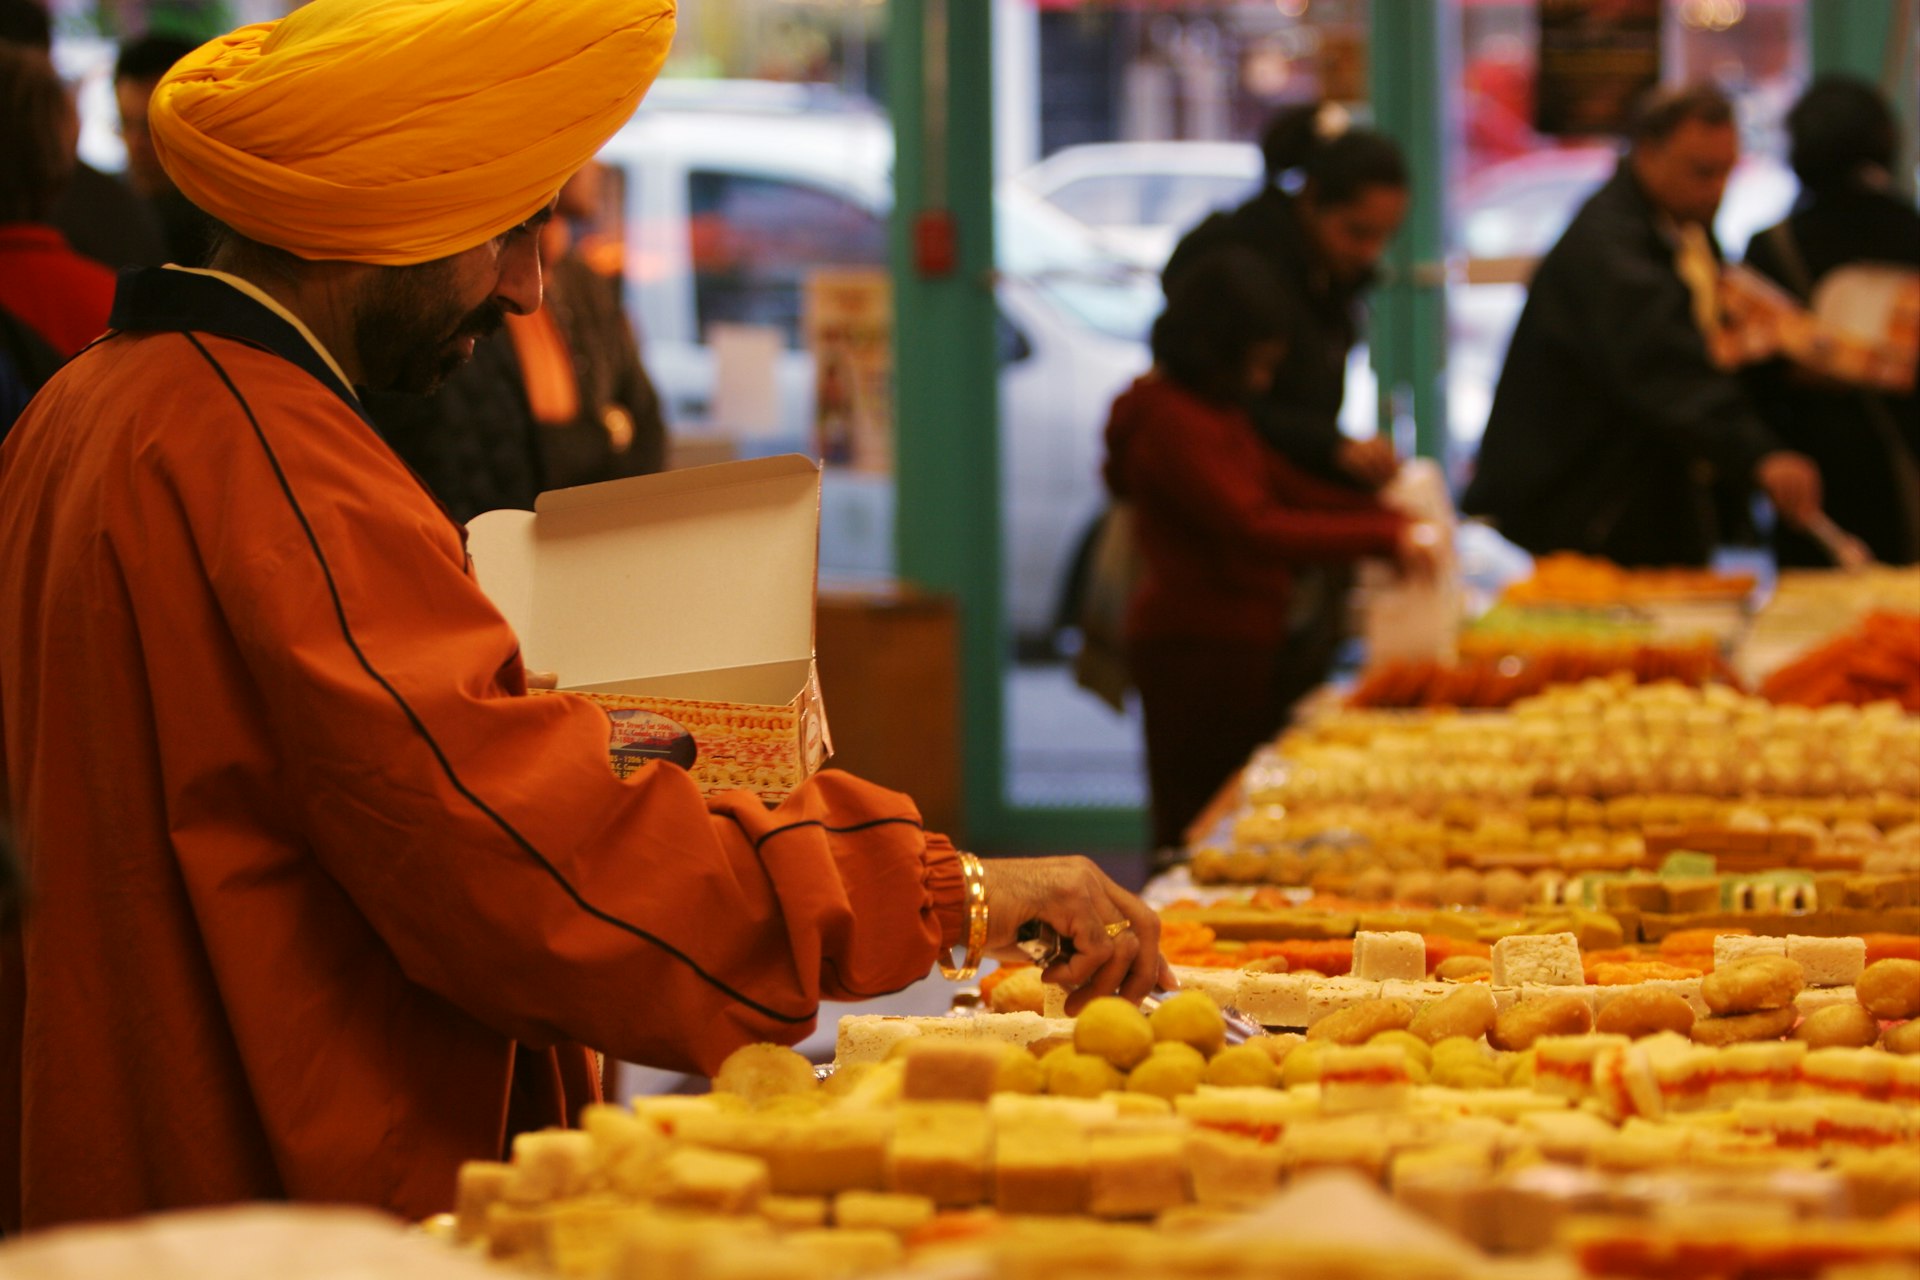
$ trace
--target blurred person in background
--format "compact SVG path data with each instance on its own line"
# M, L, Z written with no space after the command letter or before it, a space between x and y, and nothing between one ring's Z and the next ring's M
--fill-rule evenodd
M1154 367L1116 400L1107 430L1106 484L1116 500L1132 504L1143 571L1127 608L1124 630L1129 669L1143 704L1155 849L1173 849L1216 791L1287 721L1294 700L1286 652L1294 582L1305 564L1348 564L1368 556L1395 558L1411 570L1432 571L1438 532L1385 509L1371 494L1312 475L1265 441L1246 406L1266 394L1286 357L1290 328L1282 287L1256 252L1231 243L1188 261L1170 286L1167 308L1151 330Z
M159 225L151 209L123 181L77 160L70 179L56 202L50 219L75 251L115 268L157 265L164 260L164 247ZM0 0L0 42L24 45L51 57L51 26L47 9L35 0Z
M1706 565L1725 534L1718 490L1757 485L1789 521L1803 522L1821 510L1821 474L1806 456L1782 448L1751 403L1739 377L1713 361L1700 309L1721 269L1712 224L1739 151L1733 105L1717 87L1653 90L1638 109L1628 151L1612 179L1588 200L1536 271L1509 347L1472 481L1461 501L1464 512L1491 517L1502 534L1535 555L1569 550L1632 565Z
M115 281L113 270L74 251L49 219L56 199L73 172L78 124L72 102L46 54L21 43L0 42L0 318L0 437L4 435L29 398L68 359L106 330Z
M1893 186L1892 173L1899 146L1894 114L1872 84L1842 76L1825 76L1815 82L1787 115L1791 164L1801 182L1801 196L1787 220L1753 237L1745 261L1809 304L1818 286L1839 268L1868 263L1920 272L1920 213ZM1913 564L1920 555L1920 393L1896 394L1843 384L1776 360L1748 371L1754 403L1779 440L1815 460L1824 482L1828 513L1839 527L1861 539L1881 563ZM1831 555L1820 543L1785 522L1776 522L1771 542L1781 567L1832 567Z
M1290 463L1319 478L1373 492L1398 473L1399 461L1389 438L1350 439L1339 429L1348 359L1363 331L1364 299L1385 249L1405 219L1410 201L1407 166L1398 145L1385 135L1353 124L1344 109L1330 103L1286 108L1272 118L1260 141L1267 181L1259 193L1234 210L1211 215L1185 236L1172 253L1162 278L1169 294L1196 261L1229 244L1247 249L1265 263L1284 328L1283 351L1270 379L1247 403L1259 436ZM1282 702L1289 705L1325 680L1346 634L1350 573L1340 565L1315 565L1296 573Z
M486 510L531 507L543 491L656 472L663 466L667 433L658 396L642 365L636 340L619 301L620 279L602 274L583 253L578 227L590 224L600 209L605 171L591 164L567 184L541 238L546 269L545 306L528 315L508 315L504 332L480 339L473 358L430 397L373 393L368 404L387 441L417 472L455 519L464 522Z
M194 42L151 34L122 47L115 66L114 88L128 160L128 178L134 190L150 203L163 232L165 261L192 267L204 266L209 260L217 225L178 190L159 161L149 131L149 102L161 78L181 59L198 47Z

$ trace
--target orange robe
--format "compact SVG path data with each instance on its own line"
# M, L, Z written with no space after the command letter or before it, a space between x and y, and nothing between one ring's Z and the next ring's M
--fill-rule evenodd
M824 999L872 997L916 981L960 931L963 888L952 847L924 831L911 801L841 774L824 773L771 813L747 794L704 800L684 771L660 762L621 782L608 768L606 717L584 699L526 697L518 642L470 576L460 531L376 435L327 361L287 320L219 279L166 270L124 279L110 337L71 363L31 405L0 452L0 716L5 810L26 863L31 894L24 931L0 950L0 1226L6 1230L264 1196L364 1203L414 1217L448 1208L457 1163L501 1154L516 1046L542 1048L543 1121L563 1119L559 1082L586 1074L549 1047L587 1043L623 1059L708 1073L737 1045L806 1036Z

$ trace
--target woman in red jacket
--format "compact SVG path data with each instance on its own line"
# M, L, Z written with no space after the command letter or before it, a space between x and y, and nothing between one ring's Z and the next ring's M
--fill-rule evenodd
M1125 628L1129 665L1143 702L1155 848L1173 848L1213 794L1287 719L1277 677L1289 630L1293 565L1385 557L1424 573L1433 563L1434 532L1387 510L1368 494L1313 478L1261 441L1243 405L1266 387L1285 351L1284 311L1276 304L1279 288L1260 259L1245 249L1220 249L1182 276L1151 335L1155 366L1115 401L1107 431L1106 484L1117 500L1133 503L1144 572L1129 603Z

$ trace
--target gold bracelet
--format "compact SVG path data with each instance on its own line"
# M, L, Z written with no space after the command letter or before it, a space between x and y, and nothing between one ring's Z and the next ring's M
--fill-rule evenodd
M952 981L968 981L976 975L985 951L988 932L988 916L986 876L981 860L975 854L960 852L958 856L961 866L968 911L968 924L965 955L962 963L954 966L951 947L940 967L943 977Z

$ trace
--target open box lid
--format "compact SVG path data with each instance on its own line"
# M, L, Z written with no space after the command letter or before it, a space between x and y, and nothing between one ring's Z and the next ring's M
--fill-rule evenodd
M613 481L541 494L534 512L498 509L470 521L468 545L477 579L517 633L529 669L557 671L563 688L601 687L642 679L810 661L813 657L820 492L819 467L805 456L784 455Z

